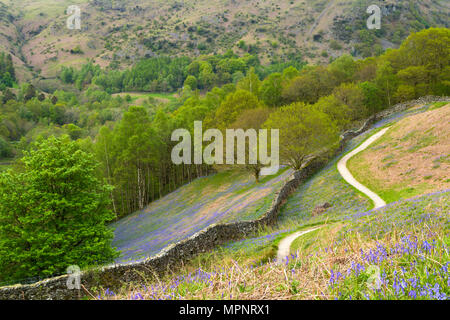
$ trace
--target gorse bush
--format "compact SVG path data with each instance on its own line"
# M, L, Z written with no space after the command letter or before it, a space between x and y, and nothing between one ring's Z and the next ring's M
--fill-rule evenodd
M113 233L104 224L115 217L108 207L110 201L108 195L111 187L98 180L95 175L96 165L92 156L81 150L77 144L66 136L60 139L53 137L35 144L33 149L25 154L20 163L20 169L16 171L6 171L0 175L0 281L18 281L30 277L45 277L63 272L71 265L77 265L83 268L91 265L108 263L117 255L111 244Z

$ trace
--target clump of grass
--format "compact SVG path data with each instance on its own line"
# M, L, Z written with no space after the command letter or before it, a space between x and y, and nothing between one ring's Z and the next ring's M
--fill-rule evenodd
M430 109L431 110L439 109L440 108L445 106L449 104L448 100L447 102L437 102L432 105Z
M386 169L391 167L399 163L398 162L397 160L396 160L392 160L394 161L391 161L384 165L383 168Z

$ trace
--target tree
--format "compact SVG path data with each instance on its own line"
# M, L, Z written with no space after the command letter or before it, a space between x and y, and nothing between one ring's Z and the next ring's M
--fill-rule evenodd
M435 94L444 95L449 93L449 86L444 83L448 80L448 67L450 63L450 30L445 28L431 28L410 35L402 44L398 50L390 50L383 57L384 63L389 64L392 69L391 71L399 77L404 82L399 84L408 86L408 92L412 86L415 91L415 96L426 94ZM398 90L396 87L390 90L390 95ZM405 86L400 90L406 93ZM396 94L397 98L400 95Z
M79 127L76 125L72 123L68 124L63 126L67 131L68 134L72 140L77 140L81 138L83 134L83 130Z
M392 99L393 95L396 90L398 84L398 80L390 63L390 62L382 60L379 65L377 71L375 82L381 93L384 98L383 105L391 106L393 102Z
M113 202L120 217L121 216L142 209L152 200L152 182L157 177L152 169L157 165L158 152L157 147L158 140L150 121L147 111L142 107L132 106L124 114L122 119L114 129L112 133L105 129L101 130L96 148L96 154L98 158L103 164L102 171L108 173L108 180L113 182L115 188ZM117 207L120 202L121 207Z
M108 196L111 187L98 180L95 174L96 164L91 154L82 151L76 143L65 136L59 139L53 137L33 145L33 149L27 152L20 162L21 171L8 171L0 174L0 278L7 281L19 281L27 277L46 277L64 272L69 265L77 265L81 268L110 262L118 255L111 245L113 233L105 224L114 219L114 215L108 208L110 202Z
M313 106L318 110L328 115L334 122L336 126L340 129L347 129L351 121L351 110L349 106L345 104L340 100L333 95L320 98L318 102Z
M13 155L13 151L11 146L1 135L0 137L0 158L3 158L10 157Z
M256 130L257 133L259 129L261 129L270 114L269 108L264 107L259 107L255 109L244 110L234 123L231 124L229 129L242 129L246 131L250 129ZM264 166L259 160L259 156L256 164L250 164L249 161L250 148L257 148L257 146L251 146L248 140L245 141L246 147L245 149L247 153L246 155L247 163L244 167L253 174L257 183L259 182L259 179L261 170ZM235 151L235 155L237 158L237 152ZM255 152L258 150L252 150Z
M267 105L271 107L278 106L282 104L282 81L283 83L282 75L278 73L273 73L266 78L262 83L260 89L260 96L263 102Z
M346 82L350 82L356 72L358 67L357 64L350 55L346 54L347 55L343 55L331 63L328 67L329 71L334 79L336 85Z
M7 90L6 88L3 94L3 103L5 103L9 101L10 100L16 100L17 98L16 96L11 90L7 88Z
M250 109L254 109L261 106L260 102L258 101L257 97L250 92L246 90L236 90L235 92L228 95L225 100L216 111L214 120L216 124L219 129L225 129L230 124L235 121L243 110Z
M6 87L12 87L15 80L16 80L14 67L13 64L12 60L12 56L9 54L0 53L0 89L4 89Z
M197 89L198 83L196 78L194 77L196 76L189 75L186 79L184 83L185 87L186 85L188 86L193 90Z
M432 76L430 74L427 67L423 66L411 66L401 70L397 74L397 76L403 85L406 85L413 88L414 95L410 98L415 98L429 94L432 94L432 91L430 87L430 84Z
M321 66L317 66L315 67L309 67L302 70L300 75L291 80L288 85L284 87L282 95L286 101L293 102L300 101L308 103L315 103L321 96L330 94L333 88L333 79L327 69Z
M296 103L282 107L278 110L270 115L267 121L265 122L264 127L270 129L279 129L280 137L280 158L293 168L297 170L301 168L307 158L319 153L325 149L333 146L339 139L338 129L328 115L304 103Z
M400 102L403 101L408 101L414 99L415 95L416 96L415 92L415 88L409 85L400 85L394 95L395 99Z
M24 88L23 89L23 93L24 101L27 101L35 97L36 97L36 90L34 86L30 84L26 84Z
M246 76L237 83L237 89L246 90L250 92L257 97L258 97L259 93L259 90L261 82L255 72L254 68L251 68L248 72Z
M363 91L359 85L351 83L343 83L338 87L333 90L333 95L343 103L349 107L351 111L348 116L349 116L351 121L364 119L368 116L368 112L366 107L364 104L364 95Z
M39 98L37 99L41 102L45 100L45 95L42 93L40 93L37 98Z
M363 92L364 98L364 105L365 105L367 109L369 114L374 114L382 110L383 106L383 99L382 99L380 91L376 85L372 82L367 81L365 82L360 83L360 86Z

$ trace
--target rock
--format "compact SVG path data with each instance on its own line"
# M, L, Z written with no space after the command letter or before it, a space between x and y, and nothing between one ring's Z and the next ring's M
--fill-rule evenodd
M312 216L317 216L322 214L329 208L333 206L330 203L326 202L325 203L319 206L315 207L315 209L313 211Z

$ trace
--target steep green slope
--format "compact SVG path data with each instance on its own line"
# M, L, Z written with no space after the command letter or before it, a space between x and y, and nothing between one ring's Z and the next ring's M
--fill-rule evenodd
M115 235L113 244L122 252L117 262L126 262L144 259L157 253L168 245L185 239L214 223L251 220L261 217L268 209L274 197L274 193L279 189L292 173L291 169L282 169L277 175L266 177L259 183L255 184L254 178L246 172L230 171L225 171L209 177L201 178L154 202L143 210L126 217L110 226L114 229Z
M340 175L336 166L340 157L351 151L382 127L398 123L404 119L412 118L417 115L425 114L429 110L435 108L440 104L429 104L415 107L403 112L397 113L375 124L370 130L351 140L342 154L334 159L323 169L299 187L289 198L280 211L278 224L275 228L264 231L257 237L227 244L224 248L226 255L231 254L236 260L240 256L261 259L261 255L266 255L265 260L274 257L276 246L281 237L298 230L304 230L319 225L330 225L333 229L335 224L340 225L353 216L363 216L372 212L373 205L370 200L347 184ZM330 230L326 227L323 231L317 231L299 239L294 243L293 250L306 243L302 239L307 238L320 244L319 239ZM325 210L319 210L315 209L327 203L331 206ZM415 203L416 199L406 200L412 196L403 198L408 203ZM392 207L391 211L400 210L401 205ZM445 191L444 187L439 191Z

